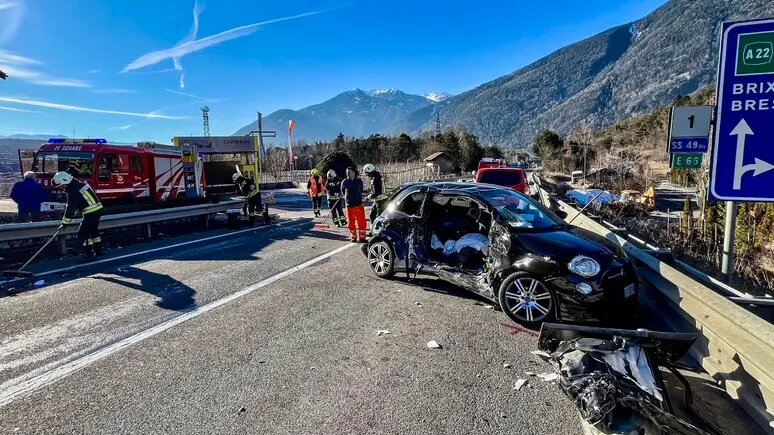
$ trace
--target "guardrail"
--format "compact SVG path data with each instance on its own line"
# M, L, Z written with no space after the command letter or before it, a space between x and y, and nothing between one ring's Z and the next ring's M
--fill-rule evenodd
M655 313L673 330L697 332L699 338L689 353L767 433L774 434L774 326L753 314L677 269L642 250L629 241L560 200L554 200L574 225L599 234L611 240L623 248L627 255L640 265L637 270L642 286L641 302ZM541 189L540 198L546 205L550 205L551 198L545 190Z
M109 229L140 225L146 224L146 232L150 238L151 231L150 224L159 222L178 219L219 213L234 208L241 208L244 203L243 201L227 201L214 204L205 204L179 207L103 216L100 222L100 229ZM0 225L0 242L6 242L30 239L43 238L52 236L61 223L57 221ZM59 235L61 253L66 253L65 240L65 235L77 233L79 220L74 220L72 225L68 225Z

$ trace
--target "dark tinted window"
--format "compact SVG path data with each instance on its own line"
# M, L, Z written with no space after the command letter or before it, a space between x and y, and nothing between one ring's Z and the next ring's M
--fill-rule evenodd
M482 172L479 178L479 182L493 184L503 186L514 186L522 183L522 175L520 171L504 171L497 170L493 171L482 171Z
M132 171L136 174L138 174L142 173L142 160L141 156L132 156L131 159L131 167Z

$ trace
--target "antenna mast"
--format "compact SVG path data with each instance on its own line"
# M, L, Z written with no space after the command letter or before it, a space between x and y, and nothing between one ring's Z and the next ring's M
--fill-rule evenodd
M203 132L205 137L209 137L210 135L209 111L210 110L208 106L205 106L201 108L202 114L203 128Z

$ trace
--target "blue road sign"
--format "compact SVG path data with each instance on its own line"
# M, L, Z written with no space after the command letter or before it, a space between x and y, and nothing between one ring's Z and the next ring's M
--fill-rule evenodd
M710 194L713 199L749 202L774 202L774 111L774 19L761 20L723 24L717 87L717 111L714 146L712 157L710 180Z
M670 144L670 151L668 152L675 153L698 152L705 153L708 151L709 141L708 137L694 137L692 138L673 138Z

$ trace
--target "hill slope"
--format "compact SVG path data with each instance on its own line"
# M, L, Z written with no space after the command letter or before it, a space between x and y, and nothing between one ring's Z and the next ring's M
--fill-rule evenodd
M462 124L484 141L511 146L528 146L536 134L548 127L565 134L576 126L585 123L600 128L671 102L675 95L691 93L715 79L717 63L719 26L721 22L761 17L774 16L774 2L767 0L671 0L641 20L613 28L587 39L561 49L513 73L484 84L449 100L440 117L444 125ZM434 129L433 120L428 117L422 129Z

